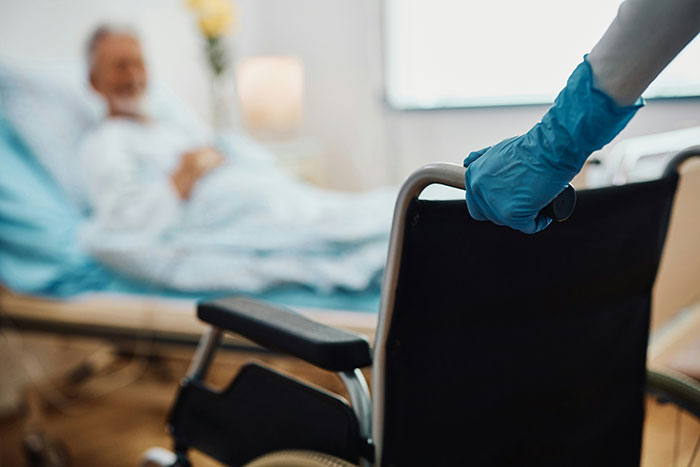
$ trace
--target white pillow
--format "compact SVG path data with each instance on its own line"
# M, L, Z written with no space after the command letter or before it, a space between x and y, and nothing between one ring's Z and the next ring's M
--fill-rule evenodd
M26 143L27 147L58 183L71 200L80 207L85 207L82 184L77 176L79 172L75 170L76 149L86 130L98 122L99 104L93 101L92 105L75 88L71 89L62 78L57 78L55 74L46 73L42 76L36 73L0 64L0 111Z

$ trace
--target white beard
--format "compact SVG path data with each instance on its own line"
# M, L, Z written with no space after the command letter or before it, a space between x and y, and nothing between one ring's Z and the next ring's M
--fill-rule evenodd
M127 98L115 98L112 102L113 108L120 113L137 116L144 115L145 111L145 106L143 96Z

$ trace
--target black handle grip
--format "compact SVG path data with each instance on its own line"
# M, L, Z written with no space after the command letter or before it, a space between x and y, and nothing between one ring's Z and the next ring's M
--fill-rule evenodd
M573 212L576 202L576 192L572 185L569 184L559 195L540 211L540 213L552 219L557 222L562 222L569 218Z

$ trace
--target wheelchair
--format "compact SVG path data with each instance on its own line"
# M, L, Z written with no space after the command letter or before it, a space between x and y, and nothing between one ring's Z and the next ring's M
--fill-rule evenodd
M575 211L566 222L557 223L532 236L486 222L476 222L468 215L463 201L430 201L417 198L426 186L437 183L464 189L464 167L433 163L413 173L403 185L396 203L374 347L365 337L317 323L289 310L237 296L199 303L197 316L212 327L203 336L171 411L167 427L174 440L174 454L150 453L143 465L189 466L188 450L197 449L224 464L234 466L431 466L442 465L631 466L640 464L645 391L700 418L700 385L690 379L646 370L651 295L665 239L681 163L700 154L700 145L677 154L658 180L580 191ZM216 391L203 381L224 332L238 333L266 348L292 356L339 374L348 391L350 401L263 366L247 364L224 390ZM360 368L371 366L372 398Z

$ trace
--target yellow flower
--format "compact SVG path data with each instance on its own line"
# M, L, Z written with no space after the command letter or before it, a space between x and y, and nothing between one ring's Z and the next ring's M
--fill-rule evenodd
M234 24L236 17L234 8L232 4L229 0L187 0L189 7L196 11L199 18L198 23L200 29L207 38L213 38L220 37L228 33Z
M206 4L210 3L210 0L186 0L186 3L189 8L198 11L204 8Z

